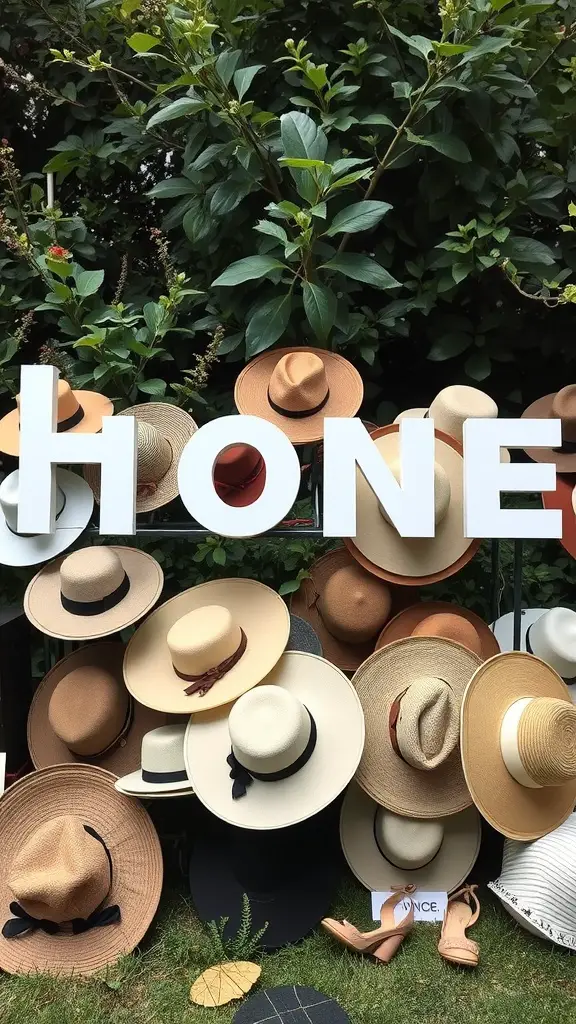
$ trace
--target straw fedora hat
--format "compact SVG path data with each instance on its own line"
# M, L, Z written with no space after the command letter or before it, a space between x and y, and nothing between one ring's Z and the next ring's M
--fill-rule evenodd
M127 795L147 799L189 796L193 792L185 767L183 749L186 724L173 723L157 727L142 736L140 764L138 769L118 779L115 784L116 790Z
M17 530L17 521L19 486L19 470L12 472L0 483L0 564L15 566L35 565L55 557L75 542L88 524L93 508L93 495L87 483L75 473L58 468L56 472L56 520L54 532L48 535L19 534Z
M230 447L220 454L215 462L213 474L214 487L218 495L226 504L236 507L251 505L262 494L266 479L266 469L264 459L258 451L250 445L238 444Z
M241 372L236 381L234 396L239 413L258 416L271 422L282 430L294 444L306 444L323 440L323 422L325 417L354 417L363 401L363 384L359 373L348 360L341 356L323 349L307 348L273 350L256 357Z
M344 543L354 558L370 572L386 580L407 585L423 585L447 578L469 561L478 549L479 543L464 536L463 513L463 458L460 444L444 432L435 431L435 538L402 538L391 522L360 470L356 478L357 524L355 539L345 539ZM390 425L378 429L371 436L380 453L398 479L400 473L399 448L399 425Z
M506 837L525 841L536 839L558 827L573 810L576 803L576 711L565 683L551 667L529 653L511 652L498 655L486 662L475 673L467 689L462 706L461 749L466 780L475 804L489 823Z
M57 426L58 432L85 433L96 433L101 430L103 417L113 415L113 403L105 396L94 392L81 390L72 390L68 381L58 379ZM19 456L19 394L16 398L17 407L0 419L0 451L13 456Z
M549 509L559 509L562 513L562 535L560 543L572 558L576 558L576 479L571 477L556 476L556 490L543 492L542 497L544 508ZM576 472L576 462L573 470ZM542 449L541 451L550 451Z
M318 1024L350 1024L350 1019L348 1015L335 999L312 988L298 985L288 985L260 990L243 1002L234 1015L233 1024L261 1024L265 1021L269 1024Z
M341 810L340 831L342 848L351 871L368 890L385 892L409 882L421 890L451 892L459 888L472 869L479 853L481 837L481 826L479 814L473 806L454 815L435 820L399 816L376 803L354 781L348 788Z
M376 802L397 814L409 817L435 819L458 813L472 804L463 774L459 748L460 707L465 688L481 662L481 658L454 641L442 638L417 636L398 640L371 655L355 673L353 680L364 711L367 732L364 751L356 776L357 782Z
M151 820L141 805L115 792L113 775L98 767L77 764L48 767L23 778L10 787L0 801L0 906L3 917L0 941L0 969L12 974L44 972L54 975L89 975L101 970L132 951L144 937L157 909L163 881L163 863L159 840Z
M49 671L36 690L28 713L28 745L32 761L36 769L56 764L84 762L98 765L118 776L136 769L140 763L140 746L144 733L166 721L165 715L146 708L131 698L124 684L122 672L124 647L121 643L104 642L86 646L66 656Z
M343 673L324 659L300 652L287 652L261 685L244 694L232 706L207 714L193 714L188 725L185 742L186 767L195 793L208 810L230 824L253 829L274 829L296 824L318 813L341 793L356 771L362 752L364 740L364 719L356 691Z
M463 442L463 427L467 418L493 419L498 417L498 406L489 395L476 388L466 385L450 385L439 392L428 408L414 408L406 410L398 415L393 422L397 424L407 418L429 418L433 420L435 428L448 434L461 443ZM509 450L501 447L501 462L511 462Z
M576 472L576 383L564 387L556 393L550 394L536 400L522 413L522 418L543 419L553 418L561 420L562 430L562 445L559 449L543 448L525 448L526 452L533 461L540 462L550 462L555 463L559 473L571 473Z
M56 559L40 570L28 585L24 599L24 611L31 623L42 632L61 639L86 640L111 635L134 623L152 608L160 596L163 585L163 572L154 558L145 552L134 548L115 546L91 546L78 550L67 556Z
M120 412L117 416L133 416L137 421L137 486L136 513L150 512L167 504L179 495L177 475L179 460L185 446L198 428L191 416L182 409L172 404L151 402L134 406ZM86 465L83 473L99 503L101 468L95 465Z
M130 640L125 654L124 676L127 687L134 697L146 705L165 712L190 714L211 709L230 702L258 683L271 671L285 649L289 637L290 623L288 610L281 597L267 586L253 580L240 578L209 581L178 594L157 609L138 629Z
M500 652L499 644L488 624L469 609L437 600L414 605L401 611L385 625L376 643L376 651L399 639L411 636L442 637L456 641L477 655L484 661Z

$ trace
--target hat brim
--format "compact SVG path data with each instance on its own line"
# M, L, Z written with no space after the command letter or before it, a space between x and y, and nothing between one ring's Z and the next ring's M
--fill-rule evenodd
M81 421L75 426L70 428L66 433L98 433L102 428L103 417L113 415L114 409L112 401L105 396L96 392L73 390L73 394L83 409L84 415ZM0 419L0 451L13 456L19 456L20 432L20 422L19 409L16 408Z
M364 720L359 699L353 686L340 670L322 658L299 652L288 652L265 679L265 684L281 686L296 697L307 707L317 725L317 741L312 757L297 773L282 781L266 782L254 779L244 798L233 800L229 766L226 759L230 753L230 739L228 725L229 708L205 714L192 715L188 725L184 743L186 769L196 795L213 814L230 824L252 829L276 829L299 823L321 811L342 792L356 771L364 745Z
M244 1001L234 1015L233 1024L295 1024L304 1021L311 1024L350 1024L350 1019L348 1015L335 999L312 988L292 984L286 986L264 989Z
M117 414L119 416L133 416L136 420L147 423L157 428L160 433L169 443L172 449L172 462L166 474L157 483L153 494L136 496L136 513L150 512L164 506L179 496L177 473L179 461L185 446L198 428L192 417L184 410L168 403L157 403L151 402L132 407ZM85 478L93 491L96 501L100 502L100 489L101 471L98 465L85 465L83 470Z
M54 533L46 535L26 536L19 535L10 530L3 515L0 512L0 564L14 566L36 565L55 557L74 543L86 528L93 510L94 497L88 484L78 475L70 471L58 468L56 472L56 483L65 495L65 504L60 516L56 521Z
M576 473L576 452L569 453L543 447L535 448L524 448L527 455L534 461L555 464L558 472ZM521 418L532 419L550 419L551 415L553 402L556 397L556 392L536 399L523 413Z
M420 868L408 870L397 867L385 857L378 846L375 836L375 817L379 807L357 784L352 783L348 789L342 806L340 822L340 835L343 852L351 871L369 891L385 892L395 887L413 883L418 889L428 891L453 892L462 884L474 866L479 852L481 839L481 822L476 808L470 807L459 813L442 819L444 834L441 846L434 858L427 864Z
M33 625L43 633L60 639L77 640L87 640L111 635L134 623L149 611L160 597L163 586L163 571L152 556L143 551L129 547L113 546L112 550L117 554L130 581L130 588L127 595L114 607L105 612L89 616L74 614L62 608L60 593L60 569L64 556L58 558L40 570L28 585L24 599L25 614Z
M154 611L130 639L125 655L124 676L127 688L138 701L163 712L190 714L215 708L232 701L261 681L272 670L284 651L289 638L290 622L288 609L281 597L268 587L254 580L239 578L208 581L175 596ZM233 620L246 632L247 648L237 663L203 695L185 693L186 683L174 671L166 638L170 629L178 619L193 610L217 604L230 610Z
M107 642L99 644L93 644L75 651L58 662L46 675L35 692L28 715L28 745L33 765L38 769L58 764L88 763L98 765L118 777L136 770L140 764L142 738L147 732L167 723L166 715L150 709L134 701L132 722L128 731L118 746L100 757L84 759L72 753L66 745L54 732L49 719L49 707L52 696L60 681L69 674L87 665L111 672L124 689L123 671L124 644Z
M490 627L494 633L496 639L499 645L500 651L502 653L510 652L514 650L514 612L509 612L499 617ZM546 608L538 608L536 609L521 609L521 618L520 651L527 651L526 638L528 630L532 624L540 618L547 610Z
M470 623L476 630L481 646L481 656L484 661L500 652L499 644L488 624L473 612L466 608L442 601L432 601L414 605L401 611L385 625L376 643L376 651L397 640L411 636L415 628L428 617L437 614L447 614L456 615Z
M9 788L0 801L0 906L5 920L10 917L9 904L14 898L7 882L13 859L40 827L56 817L73 814L80 817L103 838L112 860L112 883L105 905L119 904L122 922L107 927L93 928L81 934L62 933L51 936L39 929L15 939L0 938L0 968L8 973L21 974L41 972L53 975L89 975L101 970L131 952L143 938L157 910L163 881L163 861L157 833L148 815L140 804L117 793L114 788L115 776L98 767L83 765L57 765L28 775Z
M486 820L498 831L509 838L524 841L534 840L557 828L573 810L576 802L576 780L562 786L552 786L536 789L521 786L507 771L500 748L500 728L505 712L517 700L528 697L537 698L545 697L571 701L568 688L552 668L529 653L511 652L498 655L483 664L474 674L465 693L461 713L461 754L466 781L474 802Z
M310 623L304 619L291 613L290 618L290 632L288 642L286 647L286 651L299 651L304 653L308 653L323 657L323 651L320 639Z
M363 755L356 774L356 781L375 801L398 815L429 819L444 817L463 811L472 804L462 769L459 747L455 748L448 758L435 770L427 771L416 769L402 759L394 750L389 731L390 707L417 677L431 676L443 679L450 686L457 701L461 701L466 687L478 666L482 664L481 659L458 643L444 638L410 637L398 640L371 655L355 674L352 681L355 686L363 708L366 727L366 737Z
M152 784L143 780L141 768L118 779L114 785L118 792L131 797L137 797L144 800L188 796L194 794L189 780L175 782Z
M570 554L572 558L576 558L576 478L567 479L559 475L556 478L556 490L543 492L542 497L544 508L549 509L559 509L562 513L562 535L560 542L566 551ZM576 471L576 461L573 466L573 470Z
M354 417L362 403L364 390L361 376L352 364L342 356L327 350L307 347L303 350L287 348L266 352L252 360L241 372L236 381L234 392L234 400L239 413L258 416L272 423L283 431L295 445L317 442L323 440L323 424L326 417ZM272 373L282 357L294 351L308 351L322 359L330 394L327 402L319 412L307 417L293 418L279 414L271 406L268 399L268 389Z

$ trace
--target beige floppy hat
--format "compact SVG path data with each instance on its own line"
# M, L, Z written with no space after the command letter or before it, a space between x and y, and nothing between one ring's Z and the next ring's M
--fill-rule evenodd
M239 413L260 416L282 429L294 444L305 444L321 441L323 437L323 422L325 417L351 417L356 414L363 400L363 383L359 373L347 359L325 349L305 348L272 350L256 357L241 372L236 381L234 396Z
M459 743L460 707L465 688L482 659L455 642L444 638L411 637L398 640L371 655L352 677L364 711L366 726L366 739L364 753L356 775L357 782L376 802L399 815L420 818L440 818L462 811L472 803L465 781L460 758Z
M123 416L133 416L137 421L137 490L136 509L137 513L149 512L164 506L176 498L179 494L177 474L180 457L184 448L197 429L197 425L190 415L182 409L172 404L150 402L128 408L116 415ZM100 498L100 466L88 465L84 467L84 475L91 487L98 502Z
M476 806L492 826L509 838L524 841L534 840L554 830L573 812L576 801L576 712L567 687L554 669L530 653L510 652L493 657L474 673L463 699L461 740L463 765L467 783Z
M410 818L397 815L376 803L354 781L348 788L341 811L340 832L342 848L351 871L368 890L383 892L411 883L421 890L453 892L462 884L472 869L479 853L481 837L481 826L479 814L473 806L453 815L436 820Z
M300 652L287 652L261 684L242 696L230 707L192 716L187 729L184 750L187 771L195 793L212 813L230 824L251 829L275 829L295 824L315 815L335 799L352 778L361 757L364 740L364 723L361 705L352 684L341 671L321 657Z
M72 390L68 382L60 378L58 382L57 420L57 432L83 433L96 433L102 430L102 417L112 415L114 410L112 401L103 395L94 392L81 390ZM16 457L19 453L19 394L16 399L18 407L0 419L0 451Z
M0 801L0 905L2 932L0 939L0 969L13 974L45 972L55 975L89 975L101 970L132 951L145 935L157 909L163 881L163 865L159 840L151 820L140 804L115 792L113 775L97 767L77 764L49 767L27 776L10 787Z
M448 602L438 602L430 601L413 605L401 611L386 624L377 641L376 646L377 651L398 639L410 636L437 636L453 640L475 653L485 660L500 652L499 644L488 624L472 611Z
M24 599L24 611L31 623L42 632L61 639L86 640L110 635L134 623L152 608L160 596L163 585L163 572L156 560L144 551L127 547L113 546L90 546L54 560L38 572L28 585Z
M124 664L124 676L127 687L134 697L146 705L170 713L192 713L208 710L230 702L258 683L271 671L286 647L290 630L289 612L282 598L268 587L253 580L240 578L209 581L178 594L160 607L139 627L128 644Z

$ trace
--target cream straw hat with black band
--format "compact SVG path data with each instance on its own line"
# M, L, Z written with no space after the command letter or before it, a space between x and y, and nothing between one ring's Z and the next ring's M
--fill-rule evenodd
M75 433L96 433L101 430L103 417L113 415L113 403L105 396L94 392L81 390L72 390L68 382L62 379L58 381L57 396L57 431ZM19 404L19 394L16 399L17 408L0 419L0 451L13 456L18 456L20 439Z
M36 565L54 557L69 547L76 541L88 524L93 509L94 497L87 483L77 474L57 467L56 472L56 505L55 528L51 534L31 535L18 532L19 469L6 476L0 485L0 564L13 566Z

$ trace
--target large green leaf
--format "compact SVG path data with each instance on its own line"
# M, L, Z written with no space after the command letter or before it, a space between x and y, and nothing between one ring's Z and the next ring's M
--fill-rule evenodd
M326 135L308 115L298 111L293 111L281 116L281 138L285 157L289 157L320 160L324 161L327 151L328 141Z
M239 60L242 55L242 50L225 50L220 53L215 65L217 73L226 86L231 80Z
M283 335L289 320L291 305L291 291L283 295L277 296L264 302L257 308L249 322L246 331L246 354L249 359L272 346Z
M150 302L144 306L143 311L144 319L150 333L154 336L165 317L165 311L163 306L160 303Z
M160 396L164 396L167 386L166 382L158 378L144 381L138 383L138 390L142 392L156 397Z
M461 59L458 66L461 66L473 62L483 56L489 54L493 54L512 46L514 40L510 37L506 36L484 36L478 44L473 46Z
M151 35L147 33L137 32L125 40L131 49L138 53L144 53L149 52L152 48L156 46L161 42L160 38Z
M522 263L537 264L549 266L555 263L554 255L550 248L536 239L518 236L507 238L507 240L500 248L501 255L510 259L515 263Z
M275 238L283 244L288 243L288 237L284 228L279 224L270 220L259 220L254 229L261 233Z
M234 84L238 94L238 98L242 100L257 73L265 67L265 65L259 64L239 69L234 74Z
M199 97L183 97L159 109L149 120L146 127L150 129L159 124L192 114L207 109L207 104Z
M276 259L266 255L258 255L242 259L231 264L217 279L212 282L212 287L228 287L240 284L250 280L259 279L276 270L287 269L283 263Z
M221 217L229 213L237 207L250 191L250 182L236 180L231 176L228 180L221 182L211 197L210 206L210 213L217 217Z
M350 278L373 286L382 289L401 287L400 283L374 260L364 255L356 254L340 253L327 263L323 265L323 269L339 272Z
M338 213L335 217L330 227L324 234L331 236L342 233L352 233L367 230L375 226L392 207L390 203L372 200L366 200L351 205Z
M395 36L403 41L415 55L420 56L426 60L429 53L433 51L433 43L428 39L419 35L407 36L392 25L388 23L388 30Z
M427 358L432 361L444 361L455 357L463 352L473 344L473 339L471 335L464 332L455 332L444 334L435 341L430 350Z
M99 270L91 271L85 270L75 275L75 284L77 293L82 297L87 297L96 293L102 284L104 279L104 270Z
M426 136L419 136L413 133L410 129L406 129L406 135L409 141L416 144L432 148L443 155L458 162L466 163L471 161L471 155L467 147L463 141L455 135L444 133L437 133Z
M175 177L166 179L157 183L151 190L146 193L149 198L171 198L194 193L197 189L195 185L188 179L183 177Z
M323 342L327 339L334 324L336 316L337 302L336 297L330 289L323 285L306 281L303 284L303 302L307 319L315 335Z

